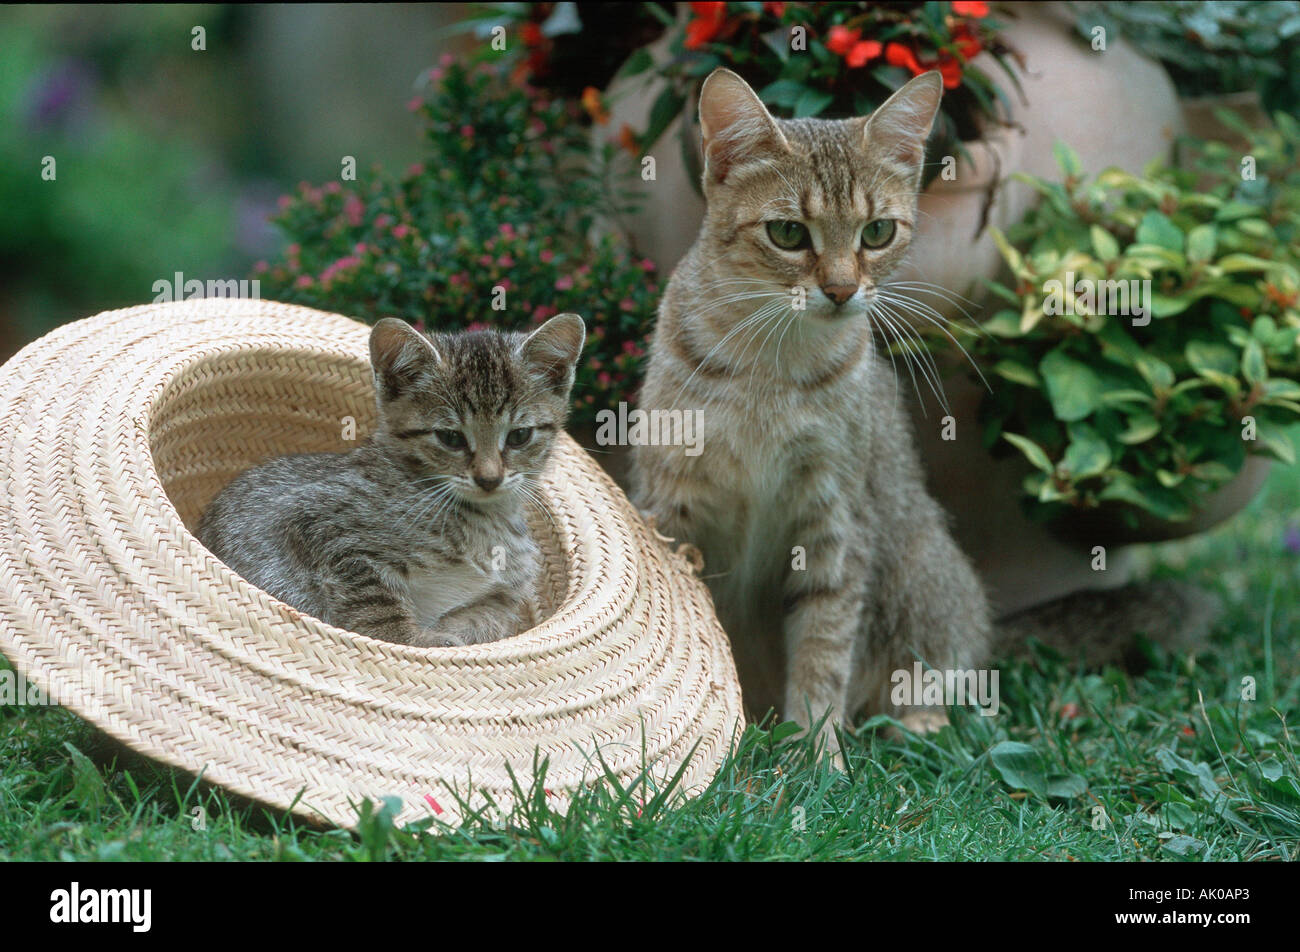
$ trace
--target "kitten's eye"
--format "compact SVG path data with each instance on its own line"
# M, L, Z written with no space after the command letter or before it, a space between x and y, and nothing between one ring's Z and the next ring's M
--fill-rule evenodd
M439 429L434 431L436 436L441 443L448 448L453 449L463 449L468 444L462 431Z
M895 221L887 219L877 219L867 224L864 228L862 234L862 241L864 246L870 248L880 248L889 243L895 232Z
M533 432L533 427L519 427L508 432L506 439L506 445L513 448L518 448L528 443L532 436Z
M795 221L781 220L768 222L766 228L769 239L779 248L786 250L797 250L810 245L808 229L803 223Z

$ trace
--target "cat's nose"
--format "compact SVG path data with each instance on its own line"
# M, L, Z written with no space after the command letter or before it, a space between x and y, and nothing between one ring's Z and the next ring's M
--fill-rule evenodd
M857 285L845 284L829 284L821 287L822 292L837 305L842 305L856 294L858 290Z
M503 479L501 474L486 476L476 474L473 478L475 483L482 489L489 492L496 489L502 483Z

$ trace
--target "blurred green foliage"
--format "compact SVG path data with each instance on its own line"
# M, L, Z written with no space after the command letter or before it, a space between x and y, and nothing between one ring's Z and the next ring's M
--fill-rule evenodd
M0 194L0 351L11 349L65 321L112 307L152 300L154 282L180 271L195 277L214 277L247 264L233 247L238 192L212 146L193 132L224 111L204 93L224 67L220 55L198 63L190 42L193 24L208 23L207 44L217 44L221 10L180 7L110 8L7 8L0 15L5 50L0 62ZM201 98L212 113L194 109Z

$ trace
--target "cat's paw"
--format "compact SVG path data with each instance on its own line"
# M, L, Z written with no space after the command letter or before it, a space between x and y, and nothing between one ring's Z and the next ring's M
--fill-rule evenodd
M916 734L923 735L934 733L949 725L949 721L946 709L940 708L922 708L917 710L913 710L901 715L898 719L901 725L908 730Z
M445 647L460 646L467 643L462 637L457 634L445 631L438 631L430 629L423 629L411 643L417 647Z

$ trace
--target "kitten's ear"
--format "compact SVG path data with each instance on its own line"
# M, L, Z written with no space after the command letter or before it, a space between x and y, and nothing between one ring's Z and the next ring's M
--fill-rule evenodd
M941 74L933 70L916 77L900 88L870 115L864 127L864 146L875 161L901 162L919 167L923 161L926 141L938 111L943 88Z
M721 183L736 163L748 154L767 151L790 152L789 143L776 125L775 121L751 87L737 74L724 68L714 70L706 79L700 91L699 115L705 159L705 179Z
M531 333L520 346L520 358L531 371L540 375L552 389L566 391L572 386L576 366L582 351L586 336L585 323L576 313L566 313L555 316Z
M402 320L394 318L383 318L375 325L370 336L369 345L372 367L385 401L395 399L430 361L441 361L441 357L430 339Z

